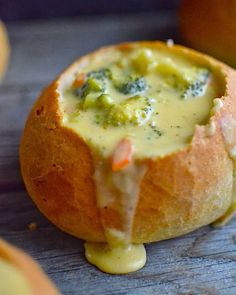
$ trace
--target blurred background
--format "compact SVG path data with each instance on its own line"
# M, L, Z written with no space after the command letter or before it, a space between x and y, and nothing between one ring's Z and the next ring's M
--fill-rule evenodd
M51 81L67 66L80 56L92 51L101 46L122 42L141 40L165 40L172 38L175 42L180 43L178 24L178 11L180 0L70 0L43 0L39 1L29 0L0 0L0 18L5 22L7 29L11 47L11 58L5 78L4 83L26 83L35 81L44 85Z
M117 13L151 12L161 10L173 10L177 8L179 4L180 0L86 0L88 1L80 0L69 0L65 1L53 0L43 0L39 1L31 0L0 0L0 16L4 21L15 20L25 20L66 17L75 17L83 15L87 15Z

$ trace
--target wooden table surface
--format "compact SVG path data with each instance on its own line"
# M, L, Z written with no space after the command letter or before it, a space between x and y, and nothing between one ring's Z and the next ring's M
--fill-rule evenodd
M26 194L20 175L18 161L18 153L19 141L26 117L34 101L42 89L64 68L81 55L103 45L122 41L147 39L151 40L173 38L178 41L177 22L175 14L168 12L125 16L116 15L112 16L66 20L59 20L8 24L10 39L12 50L10 65L4 82L0 87L0 236L25 250L33 256L57 285L63 294L103 295L114 294L118 295L128 294L132 295L151 294L236 294L236 218L222 229L213 229L209 227L205 227L183 237L157 243L146 245L148 260L146 265L141 271L121 276L104 274L86 262L84 256L83 242L64 233L55 227L42 216ZM37 230L31 232L27 227L30 222L37 222L38 226Z

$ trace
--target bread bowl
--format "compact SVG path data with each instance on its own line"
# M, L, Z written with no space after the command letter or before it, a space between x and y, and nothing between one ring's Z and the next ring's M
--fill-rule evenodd
M28 193L41 211L62 230L87 241L85 245L87 259L104 271L112 273L125 273L142 267L145 262L145 250L139 244L163 240L182 235L216 220L225 214L235 201L234 192L234 177L236 137L234 130L236 123L236 110L233 106L236 100L235 71L229 67L210 57L189 49L171 43L153 42L134 42L105 47L81 58L64 71L50 86L45 89L34 105L26 123L21 141L20 150L21 171ZM116 261L125 262L123 266Z
M59 295L59 292L49 279L47 277L37 263L31 258L23 252L4 241L5 240L0 239L0 294L5 295L40 295L44 294L51 295Z
M0 82L3 77L5 73L7 66L9 57L9 53L10 49L9 48L9 44L6 29L4 25L0 19Z
M180 27L182 34L188 45L189 45L196 49L212 55L229 64L234 67L236 67L236 16L236 2L229 0L210 0L206 1L202 0L195 1L187 0L183 0L181 5L180 16Z

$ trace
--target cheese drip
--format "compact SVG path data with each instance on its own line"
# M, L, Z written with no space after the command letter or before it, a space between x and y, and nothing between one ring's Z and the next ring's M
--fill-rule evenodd
M140 186L140 183L147 169L145 164L132 162L126 167L120 171L114 172L111 169L110 161L105 159L95 160L96 168L94 177L97 191L97 204L100 210L101 219L108 244L91 243L87 242L85 245L86 255L87 260L95 265L100 269L106 272L111 273L120 274L135 271L143 267L146 261L146 253L143 245L134 245L131 243L133 219L137 204ZM109 215L111 211L116 217L117 224L110 224ZM117 225L120 229L116 229Z
M108 273L115 274L124 274L132 272L141 269L145 265L146 261L146 252L144 247L142 244L138 245L131 244L120 246L110 247L109 244L98 243L86 242L85 245L85 255L88 261L92 264L96 266L101 270Z

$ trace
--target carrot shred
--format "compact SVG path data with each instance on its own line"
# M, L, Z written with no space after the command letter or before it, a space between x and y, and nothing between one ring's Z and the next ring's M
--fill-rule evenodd
M127 166L131 161L133 153L133 146L130 140L128 139L122 139L118 144L116 147L112 157L112 170L115 172L120 170Z
M72 85L73 88L80 88L84 83L86 79L86 74L84 73L80 73L75 79Z

